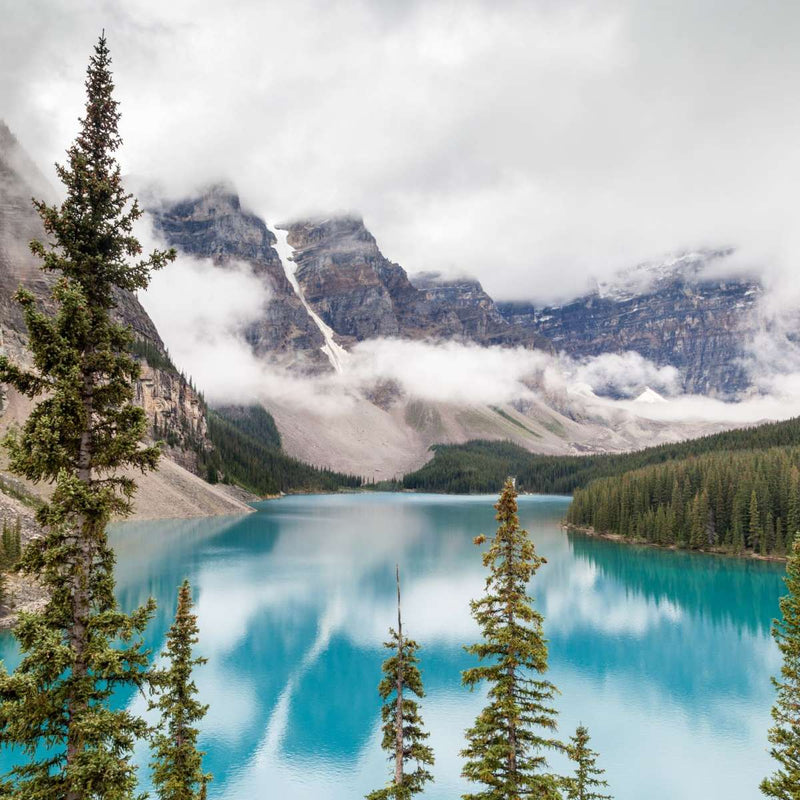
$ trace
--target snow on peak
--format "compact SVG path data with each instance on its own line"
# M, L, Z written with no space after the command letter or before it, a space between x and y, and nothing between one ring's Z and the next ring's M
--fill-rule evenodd
M601 297L621 301L629 300L638 295L646 293L661 285L680 279L691 281L700 279L703 271L711 261L730 255L731 250L710 250L706 251L693 251L671 256L659 261L650 261L620 270L608 280L597 281L596 292Z
M635 402L652 404L657 403L666 403L667 401L663 396L648 386L635 398Z

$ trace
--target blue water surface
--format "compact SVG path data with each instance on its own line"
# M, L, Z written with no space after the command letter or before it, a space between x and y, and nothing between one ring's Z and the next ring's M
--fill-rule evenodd
M384 784L390 773L379 743L379 698L376 690L384 653L381 644L395 619L395 562L402 573L404 628L423 646L420 656L426 691L421 710L436 754L435 782L423 795L430 800L454 800L469 787L460 777L463 734L482 706L483 696L460 687L460 671L475 662L461 647L477 638L468 603L482 592L485 574L473 536L494 531L494 498L391 494L294 496L259 504L257 513L245 517L130 523L114 526L120 602L129 609L153 596L160 606L149 633L149 646L159 652L172 616L176 589L185 576L194 585L201 638L199 652L209 660L196 674L203 700L211 705L201 736L208 769L214 773L211 800L353 800ZM559 687L560 734L566 738L580 721L588 726L616 800L743 800L758 797L758 781L772 769L765 742L773 693L769 678L781 665L769 632L783 590L781 565L640 548L563 532L559 526L569 498L521 496L519 516L547 561L530 586L545 620L551 667L549 678ZM0 637L0 654L12 668L18 658L12 638ZM145 700L126 694L117 701L143 712ZM139 749L143 787L147 788L147 752ZM9 754L0 754L0 767L9 765Z

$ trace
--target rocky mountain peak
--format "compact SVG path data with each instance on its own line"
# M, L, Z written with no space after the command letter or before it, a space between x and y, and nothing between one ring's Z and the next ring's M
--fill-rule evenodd
M239 196L228 183L217 183L207 187L197 195L175 202L165 202L154 199L146 201L146 206L152 217L155 229L171 245L183 252L199 257L210 257L223 266L233 259L249 261L256 272L265 271L279 279L279 263L274 248L275 236L258 216L242 209Z
M525 331L516 329L504 319L479 283L473 279L443 280L432 272L410 279L404 268L385 257L361 217L352 215L294 221L287 226L297 268L296 275L306 300L326 324L348 344L375 337L395 337L432 340L451 339L488 344L512 344L533 345L535 337Z
M748 388L749 381L743 362L746 346L757 324L758 302L763 290L758 282L743 277L723 279L707 277L706 269L730 255L730 249L720 249L680 254L662 261L637 265L598 285L593 291L562 305L538 307L529 302L506 302L498 306L505 319L548 339L556 350L579 359L610 353L636 352L658 366L674 366L681 372L684 392L732 397Z
M366 227L362 217L352 214L345 214L328 217L310 218L297 220L285 226L290 231L289 240L296 248L301 241L304 249L315 247L323 247L328 251L348 253L380 254L376 240Z

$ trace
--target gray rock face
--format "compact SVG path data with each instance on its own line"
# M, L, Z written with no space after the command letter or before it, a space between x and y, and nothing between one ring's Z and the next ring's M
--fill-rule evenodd
M453 339L484 344L517 344L533 346L537 338L529 329L516 327L505 320L478 282L473 280L444 281L430 272L411 279L401 266L385 258L373 237L359 217L346 216L298 221L289 226L289 243L295 248L296 274L307 301L320 316L347 344L380 336L432 340Z
M747 341L756 324L755 312L762 290L758 282L742 279L721 281L703 279L701 271L707 262L725 253L702 253L680 260L667 268L650 268L652 279L639 289L632 289L642 276L628 276L617 286L601 286L595 291L562 306L537 308L529 303L501 303L498 308L508 321L548 338L555 349L574 357L596 356L605 353L637 352L658 365L673 365L682 372L684 391L726 397L737 395L748 387L749 381L741 362Z
M455 278L445 278L434 272L424 272L411 276L411 283L424 294L427 301L453 312L459 318L464 338L486 345L515 345L550 350L550 344L545 338L538 336L529 326L504 318L494 300L485 291L479 281L471 277Z
M304 220L290 224L288 241L295 248L296 276L307 301L325 322L348 343L378 337L395 337L454 336L458 330L457 320L446 313L438 318L421 314L418 306L419 294L409 282L404 270L386 259L380 251L374 238L365 227L361 219L354 217L336 217L322 220Z
M268 288L270 295L262 318L248 329L247 338L258 355L282 364L315 370L327 368L327 361L320 349L325 341L286 278L278 253L274 248L275 236L261 219L241 208L239 197L226 185L210 186L201 196L172 204L149 202L148 209L156 229L168 244L183 253L200 258L210 258L220 268L230 268L237 263L246 263Z
M53 200L52 189L27 156L6 125L0 122L0 327L2 348L13 358L26 362L27 330L14 295L20 285L32 292L44 306L50 303L50 290L55 277L42 272L39 260L32 255L28 245L32 239L45 239L40 219L32 205L31 197ZM142 375L135 388L136 402L144 408L152 425L157 419L163 431L168 431L173 442L169 452L178 462L189 468L196 466L196 449L211 446L206 437L205 407L203 401L176 370L155 368L143 364ZM132 328L136 338L145 341L168 361L166 349L152 321L133 294L120 291L116 297L117 305L115 313L118 319Z
M28 158L7 126L0 120L0 324L3 334L2 343L11 352L19 352L27 339L20 307L13 297L19 285L24 285L40 297L46 297L50 284L48 278L39 268L39 262L30 254L29 241L43 237L43 229L38 216L32 206L32 197L50 199L52 192L41 174Z

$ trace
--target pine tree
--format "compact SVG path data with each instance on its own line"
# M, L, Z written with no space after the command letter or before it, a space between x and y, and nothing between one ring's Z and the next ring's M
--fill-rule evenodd
M781 800L800 800L800 630L800 533L794 540L788 560L785 581L788 592L780 601L782 620L776 621L773 627L773 634L783 657L780 679L772 679L778 695L772 710L774 725L770 730L768 738L772 746L770 753L779 765L777 771L770 777L763 780L760 787L764 795Z
M135 739L146 732L145 722L127 710L111 711L109 698L120 687L139 688L146 682L148 662L140 637L153 610L152 601L129 616L121 613L114 598L113 555L105 532L111 514L128 514L135 489L134 479L120 474L120 469L155 469L159 450L140 446L146 426L144 412L131 403L138 366L129 353L130 331L111 319L117 293L145 288L151 269L161 267L173 254L160 252L130 264L142 251L131 227L142 212L123 188L115 153L121 143L106 38L101 35L87 70L87 100L79 134L67 153L68 165L56 167L67 194L59 207L36 202L49 242L30 244L46 272L57 274L50 307L40 311L31 292L17 292L29 333L34 368L28 371L0 357L0 379L32 399L39 398L21 432L6 439L12 471L30 480L55 484L50 500L36 514L45 535L26 546L20 569L41 579L50 596L42 612L21 615L15 632L24 658L13 675L0 671L0 745L19 747L26 755L26 763L13 769L4 787L20 800L124 800L135 795L136 775L130 759Z
M367 800L408 800L423 790L425 783L432 780L434 776L425 768L434 764L433 750L423 742L430 736L424 729L417 702L409 697L409 693L419 698L425 696L416 653L419 649L417 643L403 635L400 600L399 566L396 571L397 591L397 630L390 628L390 639L384 644L393 654L383 664L383 678L379 685L379 693L384 702L382 709L383 729L382 747L389 755L389 759L394 762L393 779L389 786L366 795ZM416 769L412 772L406 772L407 761L416 761Z
M589 747L590 736L586 727L580 724L571 738L567 750L569 756L576 764L575 775L565 780L566 800L612 800L611 795L601 794L599 790L607 788L608 784L602 777L604 771L596 766L598 754Z
M779 517L776 523L775 538L775 552L779 555L783 555L785 552L785 542L782 521Z
M464 795L465 800L520 800L524 798L557 800L560 779L547 771L546 750L563 750L563 745L549 735L556 730L556 711L551 707L557 689L551 682L535 677L547 671L547 649L542 627L543 617L533 606L533 600L527 593L528 583L545 560L538 555L526 531L520 527L517 515L517 493L512 479L508 479L496 506L499 526L489 548L483 555L483 565L489 569L484 597L471 603L472 613L483 634L483 641L465 649L485 663L464 671L461 681L472 689L485 681L488 685L488 703L466 734L467 746L461 753L467 760L462 773L464 777L485 787L481 791ZM477 537L476 543L481 545L486 538Z
M691 507L691 526L689 540L689 544L692 549L699 549L703 547L705 538L706 512L706 508L704 507L702 495L698 492L693 499Z
M202 767L203 753L197 749L198 730L196 725L206 714L207 708L196 700L197 689L192 677L193 667L206 663L206 659L193 656L192 648L199 641L196 617L192 612L193 604L190 584L185 580L179 590L175 620L168 633L166 648L162 655L168 662L168 666L154 671L152 682L158 693L158 699L150 704L151 710L160 710L161 722L153 740L154 758L151 764L153 785L160 800L204 800L210 775L204 773Z
M749 510L749 542L750 546L754 551L758 550L760 541L762 534L758 500L756 490L752 489Z
M2 545L2 564L4 568L9 569L14 563L14 558L12 536L11 530L6 519L3 519L2 534L0 541Z

